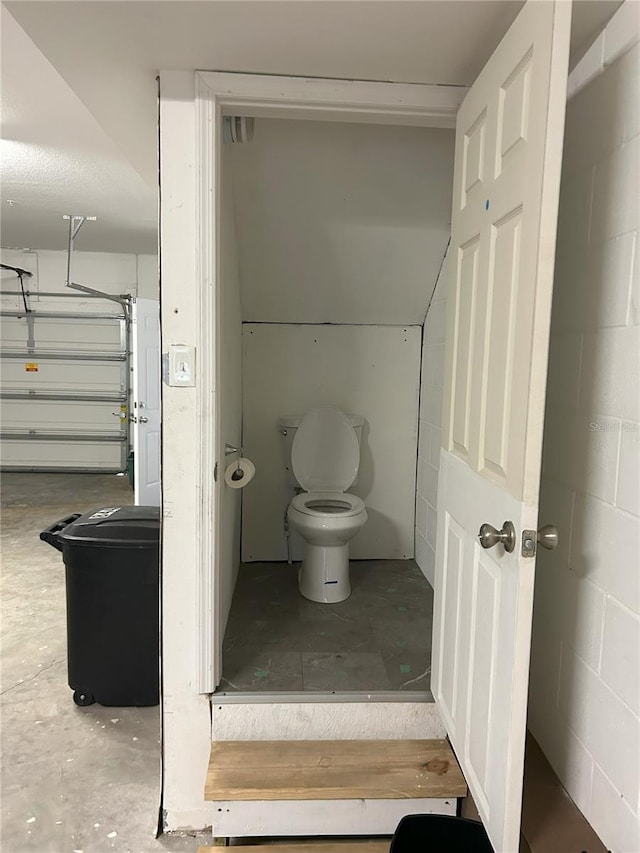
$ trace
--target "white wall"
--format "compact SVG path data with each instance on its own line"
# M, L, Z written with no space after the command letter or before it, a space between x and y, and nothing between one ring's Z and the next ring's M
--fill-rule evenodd
M137 254L137 288L136 295L140 298L159 299L159 277L158 256L151 254Z
M35 357L23 360L2 359L2 385L5 390L118 393L124 386L123 364L118 363L46 360ZM0 261L31 271L34 277L24 280L25 288L30 292L29 305L34 311L113 314L122 313L121 307L113 301L90 299L65 287L67 256L66 251L1 249ZM46 431L117 432L118 422L111 412L120 410L118 402L54 402L6 400L2 408L2 429L21 431L32 429ZM111 253L75 252L73 258L72 279L112 294L128 293L158 298L157 257L150 255ZM25 441L5 441L3 448L3 466L72 467L95 469L122 469L121 446L116 443ZM35 349L78 352L89 351L116 352L122 349L119 323L107 320L49 319L36 317L34 324ZM28 325L24 318L2 318L3 347L22 351L27 349ZM23 303L16 274L2 270L2 290L16 294L2 297L0 303L4 310L22 311ZM38 363L38 372L26 372L25 361ZM61 295L38 296L41 292Z
M256 119L254 140L231 147L244 321L258 322L384 324L421 324L449 235L453 170L454 134L453 130L327 122Z
M243 560L286 560L283 516L294 492L286 483L280 436L276 425L280 415L301 415L319 405L334 404L347 413L362 415L367 420L363 433L358 483L349 490L365 499L369 520L352 541L350 555L356 559L413 557L413 539L421 327L247 324L243 325L243 424L245 453L256 463L256 477L243 491ZM301 550L297 547L294 559L301 559Z
M638 4L627 0L571 76L563 171L551 340L540 521L556 523L560 534L560 547L553 553L542 552L537 561L529 715L529 726L567 790L608 848L617 853L640 850L640 822L638 813L640 744L640 628L639 550L640 542L640 370L639 177L640 59Z
M240 309L240 295L231 172L226 161L230 147L224 146L223 151L221 238L221 292L220 296L221 324L220 350L222 355L218 382L220 411L220 443L240 447L242 442L242 325ZM241 493L226 487L220 477L220 521L218 550L219 560L221 636L223 636L231 606L233 592L237 578L240 560ZM224 452L222 447L217 457L224 461Z
M446 314L448 255L443 264L425 321L423 331L420 403L420 420L418 454L418 472L416 496L415 559L430 584L434 586L437 519L437 497L439 462L440 458Z

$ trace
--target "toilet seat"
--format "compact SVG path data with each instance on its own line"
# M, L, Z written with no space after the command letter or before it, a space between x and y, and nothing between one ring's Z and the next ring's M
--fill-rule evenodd
M291 507L304 515L321 518L332 518L336 519L356 516L365 510L365 505L363 500L355 495L333 491L323 491L321 492L304 492L294 497L291 503Z
M357 434L348 417L338 408L330 406L314 409L304 416L296 432L293 443L291 457L293 472L298 482L306 492L324 492L344 493L354 482L358 473L360 450Z

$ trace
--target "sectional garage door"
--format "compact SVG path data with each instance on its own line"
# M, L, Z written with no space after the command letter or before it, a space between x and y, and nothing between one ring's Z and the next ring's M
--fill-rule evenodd
M1 322L2 346L0 353L2 412L1 416L2 470L46 470L119 472L126 469L128 446L127 404L130 384L130 369L126 319L122 306L109 300L83 298L80 307L77 297L66 300L58 296L49 301L41 295L26 313L19 299L2 300Z

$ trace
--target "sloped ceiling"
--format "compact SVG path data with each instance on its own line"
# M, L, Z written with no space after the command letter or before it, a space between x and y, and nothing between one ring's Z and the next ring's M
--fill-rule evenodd
M224 146L225 168L231 168L243 320L255 322L381 324L422 324L449 238L453 174L454 130L316 122L256 119L252 142Z

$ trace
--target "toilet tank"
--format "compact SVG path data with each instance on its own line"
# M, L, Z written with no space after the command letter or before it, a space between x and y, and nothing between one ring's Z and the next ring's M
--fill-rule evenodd
M293 473L291 459L293 442L296 431L301 421L303 416L281 416L278 420L278 429L281 439L282 455L287 484L293 488L301 487ZM362 430L364 423L364 417L356 415L347 415L356 433L359 445L361 442ZM353 486L357 484L357 476L352 485Z

